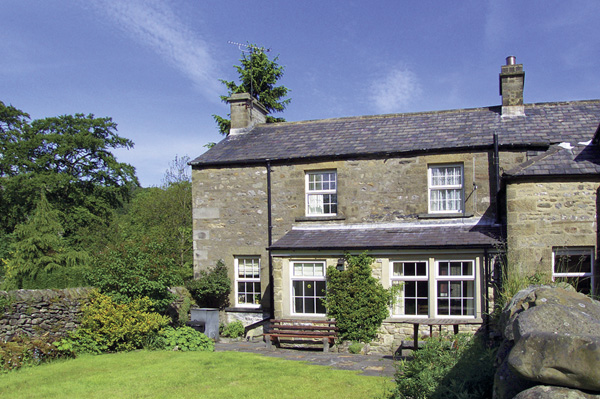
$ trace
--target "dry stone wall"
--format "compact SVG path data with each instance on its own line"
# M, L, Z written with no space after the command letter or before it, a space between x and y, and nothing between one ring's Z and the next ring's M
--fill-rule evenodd
M34 290L0 291L0 298L4 307L0 321L0 339L5 341L16 335L40 336L47 333L50 335L63 336L68 332L77 328L82 306L88 302L88 297L93 288L72 288L60 290L49 289L45 290Z

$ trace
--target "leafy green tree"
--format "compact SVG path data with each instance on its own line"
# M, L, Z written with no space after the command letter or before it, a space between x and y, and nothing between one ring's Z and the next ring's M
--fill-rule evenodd
M383 288L380 282L371 275L371 269L374 259L365 252L357 256L346 256L347 268L341 271L332 266L327 268L327 290L326 297L327 313L329 317L335 318L342 340L350 340L360 342L371 342L375 337L384 319L389 315L388 306L390 295L389 291Z
M231 290L231 281L228 276L227 267L223 261L219 260L214 268L210 270L202 270L198 279L186 281L186 287L198 305L202 307L221 308L225 307L229 305L229 294Z
M29 122L29 115L12 107L0 102L0 132L2 140L2 154L0 158L0 229L7 233L12 232L17 224L24 223L35 206L34 200L41 189L45 190L48 200L58 212L64 231L64 237L75 245L80 243L82 237L77 231L83 226L107 223L113 210L121 206L129 197L132 188L139 184L132 165L118 162L110 150L121 148L131 148L134 143L116 134L116 124L109 118L96 118L92 115L66 115L36 120Z
M100 254L95 260L88 276L90 281L94 287L98 288L100 292L110 296L120 303L128 303L135 299L147 297L152 301L153 309L158 312L163 312L174 298L169 291L170 287L182 285L183 281L175 271L174 262L170 254L170 249L163 244L150 241L134 240L124 241Z
M35 288L63 288L70 285L79 285L83 280L83 268L89 260L87 253L70 249L62 236L63 232L57 213L48 202L43 191L31 218L27 222L17 226L14 233L15 238L14 251L11 258L7 263L7 272L4 286L8 289Z
M219 80L228 88L228 95L221 96L221 100L225 102L232 94L241 93L249 93L271 113L276 112L282 112L286 107L290 103L291 99L286 99L289 89L284 86L276 86L277 82L283 77L284 67L277 64L278 56L271 61L265 53L269 50L250 43L247 47L248 51L243 53L240 61L241 65L234 66L238 73L240 83L238 84L233 81ZM230 128L230 120L217 115L213 115L221 134L228 135ZM280 122L286 121L282 118L276 118L271 116L267 116L267 123Z

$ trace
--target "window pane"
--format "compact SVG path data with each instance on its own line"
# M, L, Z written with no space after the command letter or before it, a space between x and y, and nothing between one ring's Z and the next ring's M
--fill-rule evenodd
M416 305L416 301L413 299L407 299L405 302L405 314L408 315L416 315L417 313Z
M295 303L295 310L294 308L295 313L305 313L303 305L303 302L302 298L295 298L294 305Z
M305 304L304 313L316 313L316 307L315 298L305 298L304 303Z
M417 265L417 271L416 275L421 276L426 276L427 274L427 266L426 262L419 262L415 265Z
M324 281L316 281L316 295L320 297L325 297L326 295L326 282Z
M428 299L418 299L417 302L417 314L420 315L428 315Z
M427 298L428 296L428 282L426 281L420 281L418 282L417 283L417 296Z
M416 282L412 281L406 281L404 287L405 295L408 297L413 297L413 299L416 295Z
M307 296L314 296L315 294L315 286L314 281L307 281L309 282L304 282L304 295Z
M449 274L449 263L447 262L439 262L438 265L438 274L441 276L445 276Z
M591 257L589 253L585 254L580 254L558 255L555 259L555 273L591 273Z
M449 315L449 305L448 300L444 299L438 299L438 314L441 315Z
M317 298L317 304L316 313L320 313L324 314L326 313L326 309L324 299L322 298Z
M410 263L406 262L408 263L404 263L404 275L409 276L415 276L416 274L416 267L415 263L411 262Z
M459 299L451 299L450 302L450 314L453 315L462 315L462 308L461 303L463 302Z
M398 262L394 263L393 264L393 276L401 276L402 274L402 268L403 264Z
M451 262L450 265L450 275L455 276L461 276L462 274L462 263L460 262Z

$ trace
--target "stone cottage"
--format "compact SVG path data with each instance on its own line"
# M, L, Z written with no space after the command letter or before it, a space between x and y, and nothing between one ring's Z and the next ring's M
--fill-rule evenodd
M597 191L600 184L600 152L593 140L600 123L600 100L531 104L523 103L524 70L514 57L508 57L500 72L501 106L431 112L367 116L269 124L265 123L266 110L246 93L231 96L231 134L192 162L195 272L215 265L220 258L228 265L234 286L228 313L249 322L269 317L303 319L325 317L324 299L327 266L344 267L344 253L360 253L366 250L375 258L373 273L386 287L402 283L399 297L381 331L380 345L393 345L419 321L425 324L440 319L479 324L489 311L494 258L504 247L526 272L541 271L557 277L579 279L583 290L596 292L596 287Z

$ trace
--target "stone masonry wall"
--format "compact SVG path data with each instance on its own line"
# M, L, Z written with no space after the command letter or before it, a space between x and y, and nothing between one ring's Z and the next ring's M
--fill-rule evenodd
M552 247L581 246L595 247L597 226L596 213L597 192L600 182L583 182L515 182L507 185L507 241L509 261L521 267L524 271L531 273L537 270L548 274L552 273Z
M267 286L269 281L268 272L267 242L268 238L266 167L251 167L193 170L193 224L194 246L194 275L198 275L199 271L214 267L219 259L223 259L228 268L230 280L234 281L234 256L247 255L256 255L261 257L261 286L263 290L262 307L268 307L269 301ZM233 289L230 300L232 307L235 302Z
M0 296L6 305L0 320L0 339L4 341L15 335L25 334L31 336L39 336L47 333L51 335L64 336L68 331L73 330L78 326L78 318L81 312L81 308L87 301L92 288L72 288L61 290L34 290L0 291Z

